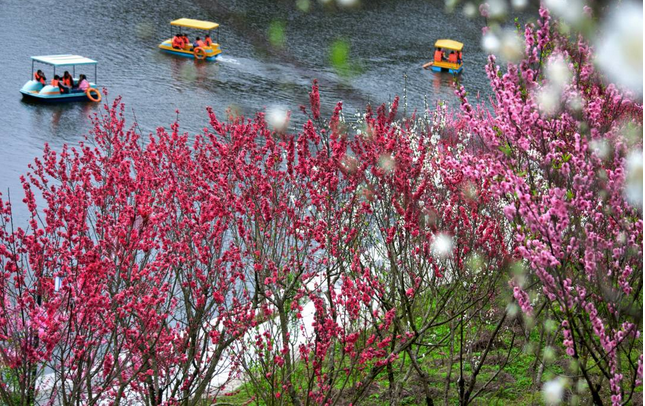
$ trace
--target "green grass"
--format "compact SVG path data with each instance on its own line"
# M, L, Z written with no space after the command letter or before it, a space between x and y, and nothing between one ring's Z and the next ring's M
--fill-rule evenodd
M543 401L539 389L533 385L533 366L535 362L535 354L522 352L522 347L518 346L514 353L518 353L500 374L494 382L473 401L472 405L508 405L515 406L542 405ZM441 363L446 360L447 355L442 356L436 351L421 360L421 365L428 374L433 390L433 399L436 405L442 405L444 387L449 368ZM384 406L389 405L388 392L389 385L386 373L382 373L373 384L373 391L358 404L369 406ZM221 396L216 404L235 406L241 406L247 403L251 397L252 388L249 384L245 384L232 396ZM413 393L404 395L401 400L401 405L410 405L425 404L421 387L412 379L405 387L406 391ZM452 371L448 405L459 405L457 380L459 376L459 363L454 363ZM542 383L568 372L561 366L565 364L563 360L546 365L542 377ZM475 390L483 383L488 381L497 371L497 367L493 365L485 365L477 379L478 385ZM499 348L490 352L489 357L506 355L507 348ZM467 377L471 369L470 364L464 363L464 371ZM249 404L266 406L263 402L257 400ZM558 349L559 353L558 359L562 359L562 349ZM642 388L637 391L642 393ZM401 375L396 378L401 379ZM285 404L290 404L285 400Z
M564 348L558 344L553 348L553 355L544 367L540 382L534 383L535 369L541 363L536 361L536 353L540 340L539 326L544 326L550 331L549 323L542 320L541 324L531 325L527 341L519 331L512 346L510 361L491 383L472 401L472 405L508 405L515 406L542 405L541 384L549 380L572 373L569 358L565 355ZM458 405L459 349L459 330L455 335L455 346L453 355L452 370L450 372L450 340L445 340L445 346L431 349L424 347L419 353L419 363L429 378L431 394L435 405L443 405L445 386L449 372L451 373L447 405ZM514 326L510 322L502 330L482 367L477 379L473 395L499 371L496 362L505 359L511 346L510 330ZM369 406L389 406L389 387L388 374L384 370L375 380L365 396L358 404ZM466 342L475 343L477 339L479 343L475 356L480 356L496 326L494 322L490 325L480 323L476 328L472 326L465 328L463 333ZM415 372L405 384L400 404L405 405L425 404L424 392ZM220 397L217 404L235 406L245 405L251 398L254 388L246 383L232 396ZM401 382L411 362L408 356L402 354L395 368L395 383ZM437 327L431 331L431 341L436 344L444 337L449 335L451 327L448 323ZM297 363L292 382L304 382L306 373L303 363ZM347 405L351 397L352 379L346 386L342 400L338 405ZM464 359L463 368L465 378L469 380L472 369L471 364ZM282 404L289 405L287 394L283 392ZM580 404L590 403L583 393ZM266 405L258 400L248 403L254 405ZM544 348L537 354L542 360ZM339 391L342 382L336 384ZM636 391L642 394L642 386ZM404 372L399 372L402 364Z

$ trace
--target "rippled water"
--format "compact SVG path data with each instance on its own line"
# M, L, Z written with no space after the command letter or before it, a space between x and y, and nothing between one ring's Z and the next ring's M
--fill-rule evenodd
M315 77L320 80L323 110L329 113L336 101L344 100L346 115L362 109L366 102L383 103L402 93L406 74L408 110L423 108L425 96L430 102L440 99L454 101L450 75L425 71L420 67L430 59L433 40L443 37L464 41L465 72L460 79L471 94L489 92L483 68L486 58L479 48L482 19L468 20L459 13L445 14L443 0L365 1L360 9L339 11L312 0L310 12L299 12L294 1L256 0L200 0L188 2L160 0L88 0L84 2L1 0L0 5L0 26L6 38L1 64L3 81L0 102L0 189L4 196L9 188L15 198L22 195L18 177L48 141L55 149L64 143L76 143L87 133L90 123L87 116L98 109L96 104L78 103L58 105L45 105L23 102L18 91L31 74L31 55L77 53L99 61L98 84L108 88L111 96L122 95L131 120L134 113L143 130L151 131L158 126L167 126L174 120L176 108L181 111L180 122L184 130L197 133L207 123L205 107L211 105L220 116L232 105L246 115L277 104L293 110L294 123L302 120L297 106L307 103L310 84ZM211 20L221 23L220 41L223 54L218 62L202 62L168 55L158 51L157 44L169 36L169 21L181 17ZM339 76L329 62L330 44L337 40L349 42L351 62L358 67L356 74L348 78ZM287 45L282 49L273 49L267 39L268 29L272 21L284 21ZM51 67L44 67L48 78L53 77ZM88 77L93 80L93 68Z

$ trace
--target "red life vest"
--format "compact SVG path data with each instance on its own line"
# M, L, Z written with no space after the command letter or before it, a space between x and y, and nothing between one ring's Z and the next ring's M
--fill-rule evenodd
M205 45L209 47L212 46L213 42L212 42L211 38L206 38L205 41Z
M56 87L60 86L59 85L59 80L55 79L52 79L51 84L51 86Z
M196 42L198 47L202 47L202 48L206 46L207 45L203 42L205 41L199 40L197 41Z
M440 50L436 50L434 54L434 60L438 62L441 62L442 60L442 52Z
M34 79L44 85L46 84L45 78L39 75L38 72L35 72L34 75Z
M453 53L452 52L449 56L448 61L452 63L457 63L457 54Z
M63 80L63 85L68 87L72 87L73 86L71 77L69 78L67 78L63 77L62 82Z

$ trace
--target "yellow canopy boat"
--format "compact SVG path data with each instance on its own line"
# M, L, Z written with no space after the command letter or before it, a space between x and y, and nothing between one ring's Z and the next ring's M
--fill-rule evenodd
M175 27L180 27L197 30L205 31L210 39L211 31L219 28L219 24L212 22L185 18L181 18L171 22L171 38L162 42L158 47L163 51L171 54L203 60L207 60L211 61L216 59L221 52L219 41L219 31L217 31L217 41L209 44L205 38L200 38L199 45L196 39L193 43L185 44L181 44L184 46L173 46L173 39L176 34L181 33L181 28L175 29Z
M435 42L434 60L423 65L423 69L431 69L434 71L439 72L446 70L453 74L457 74L463 72L463 61L462 57L463 43L448 39L440 39Z

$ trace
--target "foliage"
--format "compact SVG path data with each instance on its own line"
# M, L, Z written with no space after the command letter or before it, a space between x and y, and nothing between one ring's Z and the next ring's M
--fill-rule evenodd
M245 402L266 405L410 403L405 382L413 382L421 395L414 401L468 404L523 396L497 384L510 376L519 388L536 393L547 379L567 388L567 396L603 404L628 404L642 388L642 212L625 198L626 155L643 141L628 139L627 128L642 128L642 106L603 81L592 65L593 53L582 39L571 40L558 33L546 10L541 10L539 26L526 25L523 60L500 69L492 55L486 68L495 96L491 104L472 105L460 86L461 111L451 112L442 104L420 116L398 118L398 99L374 110L369 105L356 128L345 123L340 102L328 122L321 118L319 87L314 81L303 129L295 134L271 129L263 112L250 120L235 117L223 122L209 109L209 127L195 137L180 133L178 122L147 137L126 126L120 99L105 107L86 142L57 152L47 148L22 181L30 219L27 228L14 227L10 202L0 200L0 258L4 272L0 318L0 397L5 405L57 404L100 404L195 405L247 395Z

